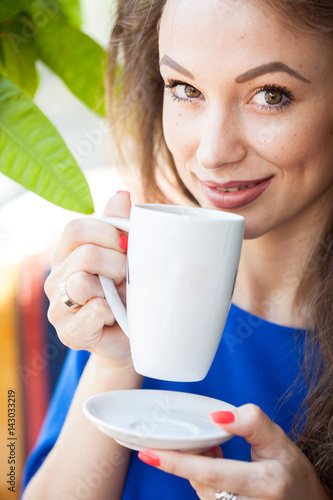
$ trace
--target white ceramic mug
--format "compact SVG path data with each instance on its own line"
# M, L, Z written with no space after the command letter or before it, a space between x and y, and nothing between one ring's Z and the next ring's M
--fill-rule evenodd
M101 219L119 229L129 231L127 273L127 312L121 301L112 280L100 276L105 297L117 321L130 340L131 351L135 370L142 375L169 381L199 381L205 377L212 363L221 338L230 306L243 241L244 220L241 216L221 211L198 208L151 204L141 204L132 206L130 220L112 217Z

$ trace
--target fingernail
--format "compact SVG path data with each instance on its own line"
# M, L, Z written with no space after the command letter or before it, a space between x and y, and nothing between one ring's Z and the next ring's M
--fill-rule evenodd
M158 457L152 453L144 451L140 451L138 454L139 459L143 461L145 463L149 465L157 467L160 465L160 461L159 457Z
M127 237L124 235L120 234L119 239L119 245L122 250L127 251L128 247L128 237Z
M234 422L235 420L235 416L233 412L227 411L216 411L218 412L214 412L209 415L213 422L219 424L230 424Z
M115 194L124 193L131 199L131 193L128 191L124 190L120 190Z

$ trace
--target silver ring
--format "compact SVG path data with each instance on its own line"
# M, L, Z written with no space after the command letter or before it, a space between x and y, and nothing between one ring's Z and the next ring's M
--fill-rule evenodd
M217 490L219 491L215 491L215 499L218 500L237 500L237 495L225 491L221 491Z
M58 291L60 296L65 305L69 308L73 310L77 309L81 307L81 305L71 300L66 291L66 282L64 282L59 286Z

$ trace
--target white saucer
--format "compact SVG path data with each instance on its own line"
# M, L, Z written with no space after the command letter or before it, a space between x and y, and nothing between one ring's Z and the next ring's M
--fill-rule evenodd
M153 390L125 390L106 393L91 397L84 403L83 408L84 413L95 425L99 429L122 445L126 447L137 451L150 448L181 451L188 450L199 452L220 444L232 438L232 435L221 430L209 419L209 413L222 410L232 410L236 407L215 399L187 393Z

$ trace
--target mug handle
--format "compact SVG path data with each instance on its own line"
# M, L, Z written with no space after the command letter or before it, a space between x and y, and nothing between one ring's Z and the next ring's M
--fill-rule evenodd
M119 325L126 335L128 338L129 336L128 321L127 316L127 312L120 298L113 280L105 277L106 276L99 275L99 279L102 286L105 298L115 318ZM115 228L129 232L130 228L130 220L128 219L113 217L105 217L98 219L109 224L115 227Z

